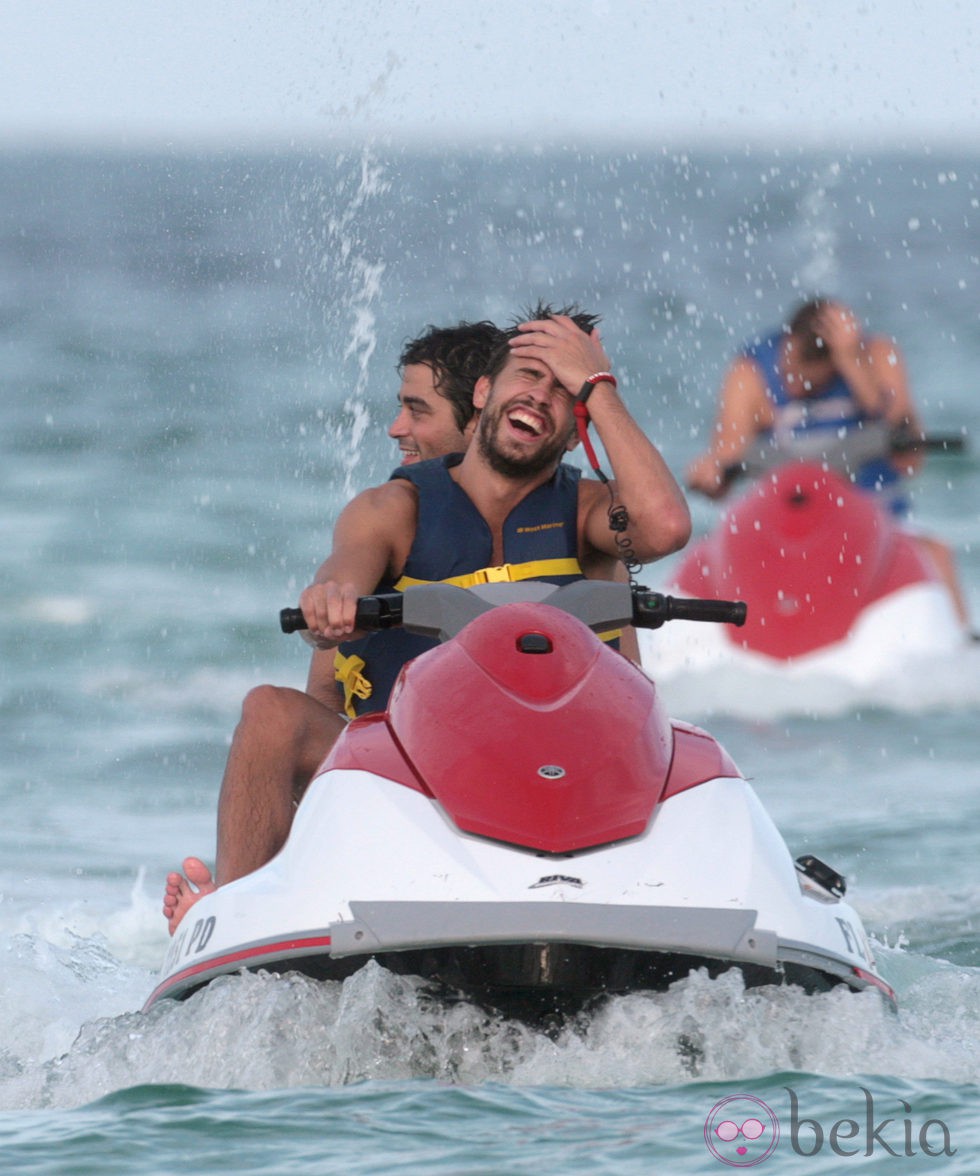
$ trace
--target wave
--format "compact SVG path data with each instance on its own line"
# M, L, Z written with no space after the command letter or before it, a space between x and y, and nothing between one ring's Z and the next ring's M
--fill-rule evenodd
M827 718L877 709L915 715L952 711L965 712L980 711L980 643L969 646L958 659L951 659L948 654L934 658L922 657L910 663L905 673L883 676L858 684L836 676L819 674L795 675L779 668L724 666L693 670L678 669L666 675L657 672L654 652L652 673L671 712L684 717L727 715L748 720L777 718L798 715Z
M262 1090L427 1078L459 1085L502 1083L523 1087L558 1086L598 1090L699 1082L745 1082L785 1070L842 1077L860 1073L971 1084L980 1078L980 971L879 945L884 973L899 991L900 1010L893 1014L874 992L855 994L842 988L814 996L792 986L746 989L738 970L713 979L698 971L664 992L616 996L565 1024L534 1028L461 1001L445 1001L419 979L396 976L372 962L344 982L318 982L299 975L245 974L220 978L183 1003L161 1002L147 1013L119 1010L119 1001L142 980L149 991L150 974L117 960L100 941L79 940L67 950L24 938L7 942L19 950L22 968L5 974L6 995L21 1009L20 1026L8 1026L0 1057L0 1105L8 1109L75 1107L143 1083ZM82 1021L67 1051L34 1063L64 1030L65 1005L85 1017L101 1002L116 1011Z

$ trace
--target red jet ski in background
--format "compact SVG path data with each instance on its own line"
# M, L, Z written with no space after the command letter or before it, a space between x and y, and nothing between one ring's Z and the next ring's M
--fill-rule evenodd
M917 657L948 654L965 648L971 640L946 584L922 545L868 493L853 486L848 474L882 438L867 428L857 440L842 441L835 460L823 452L818 459L790 459L771 445L757 451L737 472L759 473L758 480L725 511L710 534L689 546L666 591L684 596L745 600L750 608L743 628L677 626L658 636L654 649L646 632L638 633L643 664L661 681L675 672L716 668L725 665L783 670L794 675L828 674L862 685L896 673Z

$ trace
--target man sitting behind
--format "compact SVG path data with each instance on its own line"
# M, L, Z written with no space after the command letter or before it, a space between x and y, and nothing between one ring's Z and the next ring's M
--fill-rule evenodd
M234 732L221 787L221 795L281 796L288 793L294 806L332 744L345 701L336 684L332 657L316 652L311 660L306 691L271 685L253 687L243 702L241 718ZM463 322L447 327L430 326L403 346L397 369L402 379L398 393L399 410L387 433L398 443L403 467L467 448L475 426L474 385L506 337L493 322ZM193 856L183 862L184 875L172 871L166 881L163 910L173 933L178 897L191 883L204 894L217 885L206 863ZM246 872L238 865L234 848L216 863L218 884Z
M505 337L503 331L491 321L461 322L451 327L428 326L423 334L404 345L398 365L402 380L398 395L399 411L388 430L388 436L397 441L402 458L401 464L406 465L466 449L475 427L473 392L476 381L485 370L490 357Z
M629 540L639 562L649 562L678 550L690 538L690 516L683 494L657 450L641 431L619 397L593 316L555 314L542 307L542 317L519 325L475 387L474 402L480 414L476 437L463 455L400 469L390 482L359 494L342 512L335 527L333 551L299 601L319 656L331 657L338 645L358 638L354 625L357 598L407 577L418 580L451 579L523 561L557 560L548 579L580 578L570 566L596 556L617 557L617 535L609 528L609 507L614 498L629 506ZM279 779L256 777L247 789L226 774L219 800L217 884L222 885L263 865L284 845L293 816L293 788ZM573 402L586 394L590 413L615 478L608 487L561 463L561 457L576 444ZM197 897L188 880L175 876L165 907L172 931ZM383 709L388 696L380 678L366 701L368 709ZM343 729L343 720L333 712L318 719L330 727L330 744ZM543 518L548 525L523 526L521 520ZM465 533L464 550L455 543Z

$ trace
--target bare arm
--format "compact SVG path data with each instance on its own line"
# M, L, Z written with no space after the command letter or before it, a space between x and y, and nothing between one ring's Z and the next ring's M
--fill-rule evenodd
M415 489L405 480L394 480L359 495L343 510L335 526L333 550L317 572L313 583L302 592L299 603L309 628L304 636L320 650L330 649L355 635L354 624L358 597L373 592L386 573L393 576L400 572L415 532L417 501Z
M595 384L588 403L590 416L612 467L614 494L629 508L631 545L639 562L649 562L682 548L692 533L690 515L684 495L656 447L647 438L629 412L614 386L607 381ZM559 316L520 325L522 334L512 341L512 349L545 362L568 394L574 398L590 375L609 369L609 361L597 329L587 335L569 317ZM584 486L580 501L580 531L587 545L611 555L618 551L608 520L609 494L596 483L594 491Z
M659 451L642 431L611 383L597 384L588 402L590 417L608 457L613 477L611 488L616 502L626 506L629 516L628 538L636 559L642 563L652 562L682 548L691 536L691 516L685 497ZM587 512L582 520L584 538L591 547L608 554L617 555L616 535L609 527L609 493L598 483L593 483L586 489L591 501L582 500Z
M869 416L879 418L885 414L885 397L880 372L876 371L872 350L862 333L860 323L848 308L830 303L821 313L817 324L834 367L847 384L859 406Z
M879 335L870 340L869 345L872 366L881 391L885 419L893 428L906 427L912 435L921 438L925 435L912 397L906 365L900 350L893 340ZM893 456L894 465L904 474L912 475L924 465L925 452L913 450Z
M873 418L882 419L894 427L904 426L921 435L921 425L912 399L906 364L897 343L884 336L863 336L858 320L848 309L831 304L821 317L821 325L835 368L848 385L863 411ZM922 454L907 454L901 456L900 463L904 472L911 473L922 463Z
M870 364L878 390L880 408L889 424L896 426L908 426L914 429L920 429L919 418L912 399L907 370L903 356L894 341L883 336L878 336L871 339L868 344Z
M338 713L344 712L343 694L336 682L333 650L314 649L310 663L306 688L306 692L329 709Z
M890 424L917 427L918 423L912 402L905 363L897 344L884 336L864 336L857 318L846 308L831 304L821 315L820 324L834 367L846 382L862 409L870 416L884 419Z
M687 467L686 478L688 487L712 497L719 497L726 488L724 477L725 468L741 460L756 436L772 425L773 415L762 374L754 362L746 357L738 357L731 364L723 380L719 395L719 404L710 447Z

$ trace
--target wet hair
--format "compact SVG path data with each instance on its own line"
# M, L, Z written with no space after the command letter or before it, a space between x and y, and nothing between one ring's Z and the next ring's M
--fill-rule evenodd
M519 325L524 322L547 319L560 316L570 317L585 334L590 334L601 319L599 315L595 315L581 311L576 304L570 304L556 309L549 304L539 301L536 305L527 307L514 317L510 326L503 332L500 346L493 352L484 373L492 382L503 368L510 354L508 340L520 333L518 329Z
M462 432L474 415L473 396L475 382L485 372L491 357L506 338L505 332L495 324L487 320L478 322L460 321L456 326L448 327L427 326L422 334L404 343L397 369L400 374L407 365L426 364L434 373L436 390L450 402L457 427Z
M800 356L804 361L813 362L829 359L829 355L826 345L819 331L818 321L825 309L833 303L831 299L824 297L818 297L805 302L796 309L785 330L799 343Z

